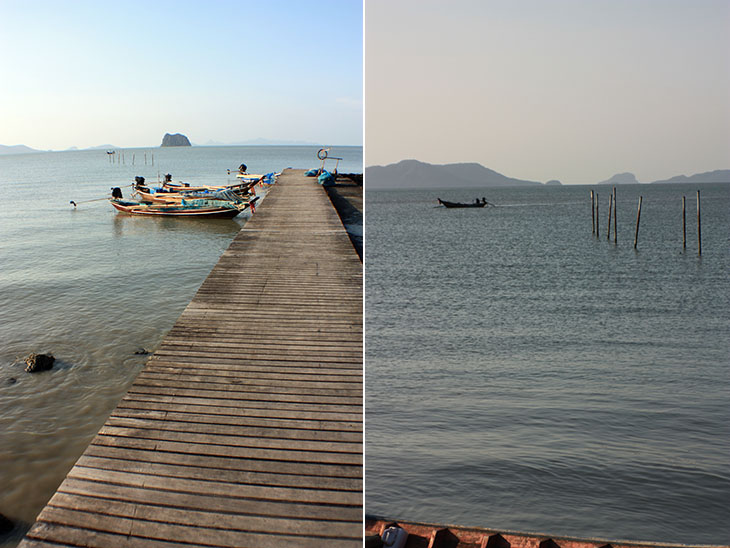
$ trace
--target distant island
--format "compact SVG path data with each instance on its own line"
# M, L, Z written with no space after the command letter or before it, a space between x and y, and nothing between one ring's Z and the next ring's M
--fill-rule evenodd
M162 142L160 146L163 147L192 146L189 140L185 135L179 133L173 134L166 133L163 138Z
M693 184L698 183L730 183L730 169L718 170L696 174L689 176L681 175L673 177L669 179L655 181L651 184L668 183L689 183Z
M597 184L602 185L609 185L632 184L640 184L633 173L627 172L613 175L613 176L606 180L598 182Z
M436 165L414 160L404 160L397 163L384 166L370 166L365 169L366 184L368 188L378 189L399 188L403 189L414 188L462 188L519 186L540 186L541 182L512 178L485 167L477 163L457 163L441 165ZM550 184L561 184L557 181L553 180Z
M0 154L19 154L32 153L43 152L23 145L14 145L10 146L4 145L0 145Z
M681 175L666 179L654 181L645 184L659 184L668 183L672 184L685 183L693 184L708 183L730 183L730 170L715 170L696 174L689 176ZM598 185L638 184L643 184L638 181L633 173L626 172L614 175L608 179L597 183Z

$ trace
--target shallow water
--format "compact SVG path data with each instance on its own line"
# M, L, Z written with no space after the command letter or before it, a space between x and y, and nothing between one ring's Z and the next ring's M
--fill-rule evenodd
M496 208L452 210L435 207L437 192L367 192L366 216L366 512L379 516L582 537L715 544L730 542L730 369L730 251L730 185L702 185L702 258L696 254L695 186L619 186L618 246L606 240L608 188L601 187L600 238L592 237L589 186L438 191L442 199L470 202L477 194L501 206ZM681 196L688 196L688 249L682 250ZM638 196L643 195L638 251L632 249Z
M106 200L81 203L108 195L110 187L121 186L126 197L135 174L156 181L158 171L192 183L223 184L236 180L225 171L245 162L252 173L319 167L315 147L196 147L169 149L126 149L124 164L111 164L104 150L0 156L0 512L19 524L12 536L0 538L0 547L13 546L37 515L118 402L148 358L135 352L154 350L249 216L247 212L233 219L140 218L117 213ZM34 374L24 373L22 359L32 352L49 352L57 359L52 371ZM339 172L362 172L362 147L333 147L331 154L343 157ZM79 204L75 210L69 203L70 199Z

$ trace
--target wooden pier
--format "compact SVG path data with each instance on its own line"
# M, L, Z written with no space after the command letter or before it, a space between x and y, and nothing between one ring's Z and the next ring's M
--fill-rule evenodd
M252 548L285 547L363 546L362 473L362 264L325 190L298 170L286 170L228 248L150 360L37 519L20 546L24 548L73 546L169 548L194 546Z

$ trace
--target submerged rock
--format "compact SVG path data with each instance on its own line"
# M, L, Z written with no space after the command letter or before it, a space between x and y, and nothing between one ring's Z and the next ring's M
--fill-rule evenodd
M148 355L149 353L150 352L145 349L140 347L140 348L133 353L136 355Z
M50 370L53 366L55 359L52 355L31 353L25 360L26 365L25 372L36 372Z
M11 377L6 380L6 385L12 385L16 383L17 381L17 379L13 377Z

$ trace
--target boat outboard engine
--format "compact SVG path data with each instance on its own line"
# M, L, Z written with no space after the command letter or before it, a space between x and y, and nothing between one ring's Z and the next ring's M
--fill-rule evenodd
M172 175L168 173L168 174L165 175L165 182L172 182Z
M246 165L242 163L239 167L239 173L243 174L246 173L247 169L247 167Z
M122 199L123 197L121 189L118 187L114 187L110 190L112 190L112 197L116 199Z

